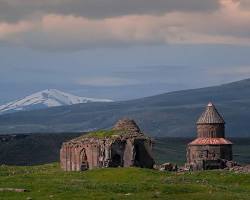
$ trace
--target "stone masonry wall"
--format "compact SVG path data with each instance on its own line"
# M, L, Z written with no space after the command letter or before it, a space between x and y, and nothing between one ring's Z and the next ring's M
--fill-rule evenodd
M201 125L197 125L197 129L198 137L217 138L224 138L225 136L225 131L224 124L203 124Z
M223 159L228 160L232 160L232 145L189 145L187 149L187 153L188 163L192 165L197 166L199 166L195 168L201 168L204 166L202 166L204 161L214 161Z
M64 143L60 151L60 155L61 167L66 171L81 171L87 169L99 168L106 167L124 167L137 166L141 167L152 168L154 163L153 157L151 153L151 142L144 139L134 139L118 140L120 139L112 141L108 140L97 140L93 143L87 143L83 144L79 143Z

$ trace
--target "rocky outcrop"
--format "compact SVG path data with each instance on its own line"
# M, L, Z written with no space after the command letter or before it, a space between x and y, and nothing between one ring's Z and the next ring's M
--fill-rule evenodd
M178 166L175 164L168 162L166 163L165 163L158 165L154 165L154 169L161 171L167 171L171 172L176 171L174 172L178 171Z
M231 171L233 171L237 173L250 173L250 165L241 166L237 165L239 166L235 166L228 169Z
M26 189L12 188L0 188L0 192L18 192L16 193L28 192L28 190Z

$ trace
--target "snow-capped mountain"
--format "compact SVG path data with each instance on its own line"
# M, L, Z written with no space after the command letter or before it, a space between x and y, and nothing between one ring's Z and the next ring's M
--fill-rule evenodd
M4 105L0 106L0 114L4 114L13 112L22 111L23 111L46 108L59 106L70 105L82 103L99 102L112 102L112 100L106 99L100 99L81 97L70 94L54 89L48 89L33 94L22 99L10 102Z

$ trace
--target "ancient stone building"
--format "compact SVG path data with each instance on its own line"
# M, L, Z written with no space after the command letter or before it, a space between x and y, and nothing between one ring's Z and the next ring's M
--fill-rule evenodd
M224 120L215 107L212 103L208 103L206 110L202 114L197 122L197 137L195 140L188 144L187 151L187 164L191 169L195 170L199 170L214 169L223 168L223 160L232 160L232 144L229 140L225 139L225 124Z
M112 130L108 131L99 131L90 133L74 139L64 143L63 144L60 151L60 161L62 169L66 171L81 171L89 169L97 168L112 167L126 167L135 166L145 168L153 168L154 162L151 151L152 149L152 143L151 139L145 136L140 130L140 129L133 120L125 119L117 122Z

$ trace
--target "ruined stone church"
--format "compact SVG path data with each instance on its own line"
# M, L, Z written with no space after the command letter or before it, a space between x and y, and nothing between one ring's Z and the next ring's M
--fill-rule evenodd
M60 163L62 168L66 171L81 171L89 169L97 168L112 167L128 167L133 166L145 168L153 168L154 162L152 154L152 140L144 135L141 131L137 124L132 120L127 119L123 119L116 123L112 130L106 131L100 131L89 133L64 143L63 144L60 151Z
M225 122L223 118L212 103L209 103L197 122L197 137L195 140L188 144L187 151L187 164L191 169L195 170L218 169L223 168L223 160L232 161L232 144L229 140L225 138Z

